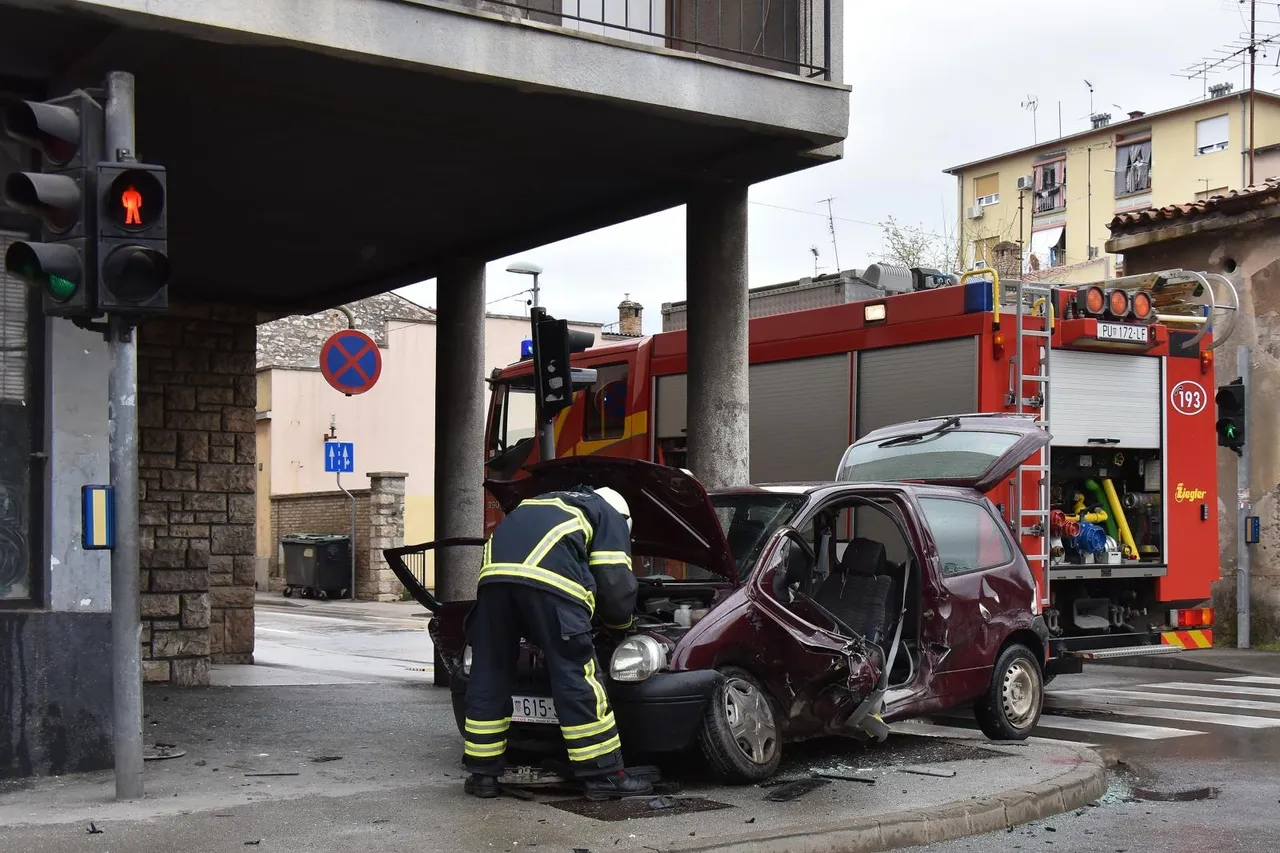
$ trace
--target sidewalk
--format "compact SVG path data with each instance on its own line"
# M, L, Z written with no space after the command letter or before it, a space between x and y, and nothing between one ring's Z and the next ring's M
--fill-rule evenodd
M555 851L723 850L784 851L886 850L998 829L1074 809L1101 797L1107 784L1103 760L1090 750L1054 741L999 745L984 741L896 733L887 744L865 748L844 740L792 746L777 779L805 778L818 771L874 779L873 784L844 780L830 781L788 803L763 799L778 787L723 787L675 773L683 795L656 810L649 800L599 808L566 791L541 791L531 799L477 800L462 793L461 748L446 691L411 682L360 683L350 677L279 671L272 667L221 667L217 682L261 685L179 690L153 685L146 692L145 741L151 745L171 744L185 755L146 763L146 798L136 803L115 803L112 773L0 784L0 849L39 853L87 850L138 853L228 851L399 851L515 851L534 846ZM923 768L934 776L905 772Z
M1250 675L1275 676L1280 677L1280 652L1255 650L1243 650L1227 647L1193 650L1165 656L1120 658L1096 662L1092 665L1122 666L1187 671L1216 672Z
M328 600L307 599L296 596L286 598L282 594L258 591L255 595L255 607L288 612L302 612L311 615L324 615L371 618L416 619L427 620L431 615L415 600L388 602L352 601L348 599Z

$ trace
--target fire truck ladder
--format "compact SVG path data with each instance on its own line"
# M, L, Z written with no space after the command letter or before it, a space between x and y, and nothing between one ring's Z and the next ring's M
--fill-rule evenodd
M1015 280L1013 288L1015 339L1013 374L1008 404L1013 405L1017 413L1034 415L1040 429L1048 429L1052 332L1057 319L1054 303L1055 286ZM1015 483L1013 506L1020 536L1036 539L1037 547L1023 549L1028 560L1041 579L1041 607L1047 609L1050 603L1051 534L1050 449L1047 443L1031 460L1019 467ZM1027 370L1024 362L1027 343L1040 340L1034 371ZM1036 498L1032 507L1023 507L1027 487L1034 483ZM1044 315L1043 328L1028 328L1029 316ZM1024 383L1033 383L1035 391L1029 396L1023 396Z

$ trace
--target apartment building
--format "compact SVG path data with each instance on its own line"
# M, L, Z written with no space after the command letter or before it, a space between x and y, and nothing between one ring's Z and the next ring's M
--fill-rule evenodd
M1107 224L1118 213L1213 197L1280 174L1280 97L1262 90L1233 92L1229 85L1212 87L1208 98L1153 113L1134 111L1117 121L1108 112L1093 115L1089 130L949 168L945 172L957 178L959 264L963 269L995 265L997 257L1021 246L1023 271L1043 280L1082 281L1122 268L1122 256L1106 256Z

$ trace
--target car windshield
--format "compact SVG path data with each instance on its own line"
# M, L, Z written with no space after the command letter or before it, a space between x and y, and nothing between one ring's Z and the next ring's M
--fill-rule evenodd
M712 495L711 499L736 565L739 579L744 579L750 574L764 544L774 532L791 521L806 501L802 494L760 493Z
M953 430L906 440L902 436L879 441L864 441L849 447L839 465L837 480L866 482L920 480L927 481L976 480L986 471L1022 437L1018 434L991 431Z

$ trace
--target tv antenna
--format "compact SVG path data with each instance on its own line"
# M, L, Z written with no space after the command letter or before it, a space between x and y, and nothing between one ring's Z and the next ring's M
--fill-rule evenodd
M837 272L841 269L838 257L838 246L835 232L833 211L832 207L833 197L829 197L819 202L820 203L826 202L828 213L827 219L833 247L833 253Z
M1033 121L1033 144L1038 142L1038 136L1036 124L1036 112L1038 108L1038 97L1029 93L1024 101L1021 102L1021 107L1031 113Z

